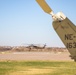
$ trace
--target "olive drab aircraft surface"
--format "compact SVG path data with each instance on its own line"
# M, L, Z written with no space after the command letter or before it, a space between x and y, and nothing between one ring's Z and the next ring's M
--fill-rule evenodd
M53 26L53 27L60 38L70 53L70 57L75 60L73 61L76 61L76 27L65 15L61 12L56 13L58 14L54 14L53 11L45 1L46 0L36 0L37 2L44 11L52 16L53 20L52 24Z

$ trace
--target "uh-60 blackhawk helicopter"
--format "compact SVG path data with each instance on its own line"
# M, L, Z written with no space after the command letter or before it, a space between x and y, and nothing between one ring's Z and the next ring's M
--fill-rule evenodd
M70 53L70 57L75 60L73 61L76 61L76 27L65 15L61 12L56 13L58 14L54 14L53 11L48 5L45 1L46 0L36 0L37 2L44 11L49 14L52 15L53 21L52 23L53 27L60 38Z

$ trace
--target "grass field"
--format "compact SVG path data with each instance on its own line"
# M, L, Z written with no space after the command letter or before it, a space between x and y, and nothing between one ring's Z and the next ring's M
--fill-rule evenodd
M76 75L76 62L71 61L65 62L67 61L0 61L0 75Z

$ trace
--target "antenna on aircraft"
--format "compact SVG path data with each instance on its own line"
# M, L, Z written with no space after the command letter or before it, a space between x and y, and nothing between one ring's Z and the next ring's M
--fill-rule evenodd
M56 21L60 21L65 19L67 17L61 12L59 12L56 14L55 15L53 11L45 1L46 0L36 0L37 2L44 11L45 12L51 15L52 15L53 20Z

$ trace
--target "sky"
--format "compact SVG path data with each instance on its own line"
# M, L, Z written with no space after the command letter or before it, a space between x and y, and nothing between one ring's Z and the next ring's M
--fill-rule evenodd
M54 47L65 47L64 45L54 30L52 25L52 21L53 21L50 15L44 12L36 2L35 0L0 0L0 46L19 46L29 44L45 44L45 42L47 46ZM62 11L75 25L76 23L76 0L46 0L46 1L53 10L55 14L56 13Z

